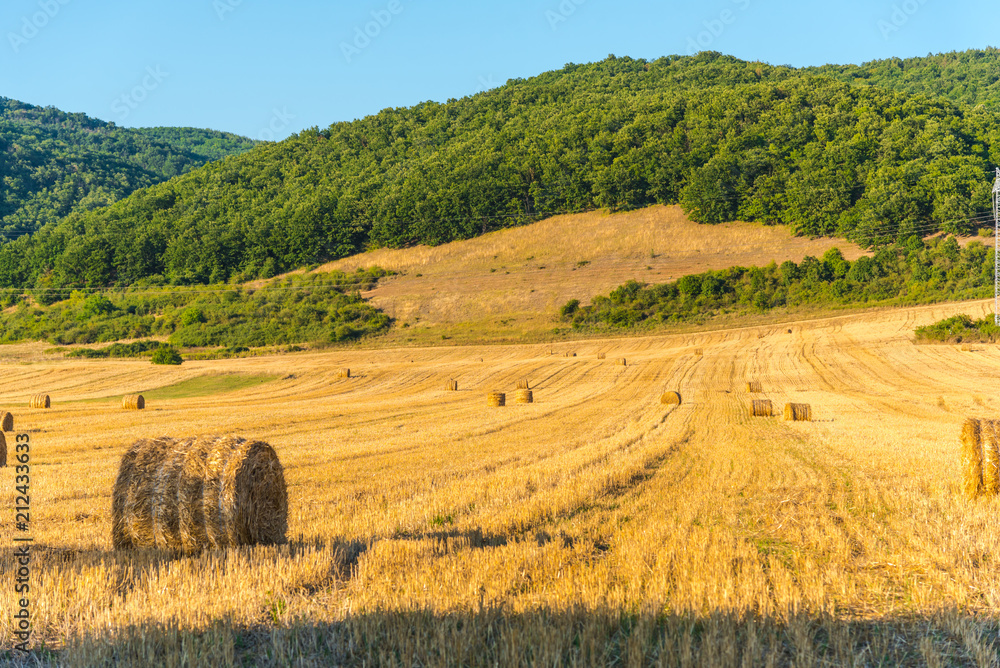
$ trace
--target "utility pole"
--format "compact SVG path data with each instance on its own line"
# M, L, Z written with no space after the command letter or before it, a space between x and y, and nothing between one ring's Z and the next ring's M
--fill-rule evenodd
M995 226L995 278L994 283L995 293L994 316L995 325L1000 326L1000 168L996 168L996 176L993 188L993 210Z

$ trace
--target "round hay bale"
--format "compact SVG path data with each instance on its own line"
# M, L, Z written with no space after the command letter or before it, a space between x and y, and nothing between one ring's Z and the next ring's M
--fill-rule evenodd
M982 471L983 486L982 491L984 495L992 496L1000 492L1000 421L994 420L981 420L981 438L983 458Z
M235 436L205 436L185 439L165 437L135 441L122 458L113 492L112 509L112 539L115 550L147 547L188 551L244 545L284 543L287 526L287 493L282 467L273 448L263 441L251 441Z
M488 393L487 397L489 406L494 407L501 407L505 406L505 393L497 391L493 391Z
M141 410L145 408L145 401L143 395L125 395L122 400L122 408L126 410Z
M602 352L601 352L597 354L597 358L598 360L602 360L606 359L606 353Z
M51 404L49 395L45 394L36 394L29 400L29 408L50 408Z
M529 404L533 403L533 394L532 390L528 389L518 389L515 394L515 402L519 404Z
M526 379L519 379L516 384L516 389L520 390L523 389L530 389L529 381Z
M967 344L963 344L960 348L962 352L971 352L972 348L971 346Z
M447 382L447 390L452 391L457 391L458 389L458 385L457 380L451 379Z
M980 495L983 489L983 456L981 426L981 420L973 418L968 418L963 425L961 440L962 487L966 497L973 499Z
M704 352L702 348L698 348L694 349L693 354L696 356L703 356Z
M7 467L7 448L6 439L3 433L0 431L0 467Z
M790 327L787 331L788 334L792 334L793 332L793 331Z
M784 410L784 420L789 421L812 421L811 408L809 404L792 403L786 403Z
M661 395L661 404L670 405L681 405L681 397L679 393L674 391L670 391Z
M4 412L0 417L0 430L8 432L14 430L14 421L12 413L8 412Z
M343 368L339 370L339 374L338 374L340 378L351 378L351 372L349 368Z
M627 366L627 359L625 358L619 358L616 363L622 366Z
M752 417L769 417L773 416L773 408L772 403L769 399L752 400Z
M762 385L760 381L747 381L747 389L748 393L758 393L762 392Z

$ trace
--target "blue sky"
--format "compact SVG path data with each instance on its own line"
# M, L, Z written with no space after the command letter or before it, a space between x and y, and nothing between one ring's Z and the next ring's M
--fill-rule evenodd
M566 64L598 61L610 54L648 59L702 49L716 50L745 59L800 66L830 63L857 63L893 56L903 57L997 45L998 11L982 2L946 3L942 0L852 0L820 3L755 0L711 0L707 2L632 0L511 0L475 3L446 0L364 0L357 2L230 0L179 0L151 3L117 0L5 0L0 6L0 96L85 114L127 126L192 126L225 130L257 138L280 139L304 128L362 117L385 108L466 96L516 77L528 77Z

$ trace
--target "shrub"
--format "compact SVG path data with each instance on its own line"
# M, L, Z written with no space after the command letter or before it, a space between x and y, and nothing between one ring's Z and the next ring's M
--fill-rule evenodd
M152 364L178 365L182 363L183 359L177 350L171 346L162 346L153 352L152 359Z

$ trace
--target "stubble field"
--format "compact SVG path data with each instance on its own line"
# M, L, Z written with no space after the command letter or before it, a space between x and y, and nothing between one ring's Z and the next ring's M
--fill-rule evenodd
M997 501L967 502L959 492L958 435L964 417L996 415L1000 347L914 346L912 328L962 311L980 317L992 304L978 302L887 311L784 325L671 336L534 345L340 351L184 364L169 370L142 362L45 360L31 345L9 350L26 362L0 367L0 408L13 409L17 429L32 440L33 620L37 659L68 664L249 665L993 665L997 659ZM236 432L271 442L284 465L289 495L289 545L186 556L111 549L111 492L120 456L137 437ZM747 415L752 398L811 403L815 422L793 423ZM14 610L12 510L0 531L0 610ZM488 409L486 391L512 391L521 377L531 381L536 403ZM146 390L147 410L123 413L114 397ZM50 410L20 408L39 390L53 396ZM13 507L13 468L2 475L4 506ZM1 647L13 645L11 616L0 620ZM658 403L665 390L678 390L684 401L676 408ZM760 380L763 394L747 394L746 381ZM345 365L355 378L336 377ZM454 377L458 392L443 388Z

